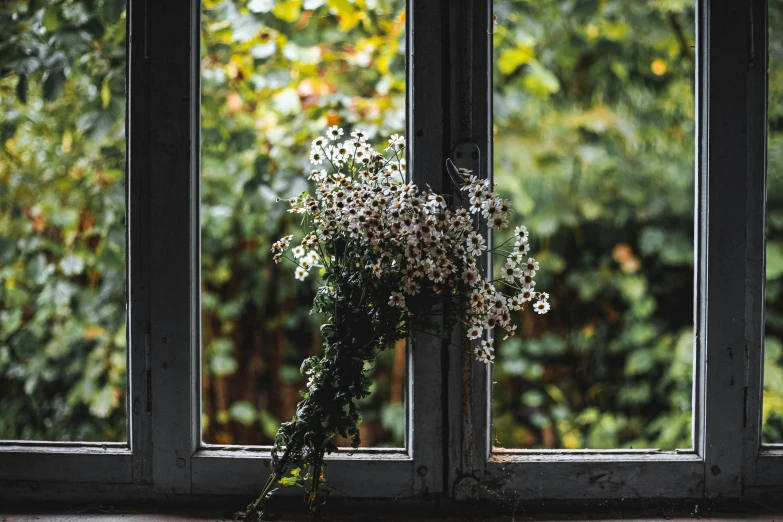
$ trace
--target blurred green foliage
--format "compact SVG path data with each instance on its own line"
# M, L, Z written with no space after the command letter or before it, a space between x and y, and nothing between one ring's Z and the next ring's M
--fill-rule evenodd
M768 104L767 197L766 300L766 331L764 361L764 389L762 419L762 443L783 443L783 216L783 34L780 29L783 25L783 0L770 0L768 8L769 24L769 58L768 75L769 81Z
M0 439L85 440L126 440L125 313L125 149L124 126L125 98L125 25L124 2L114 0L86 2L0 2L0 185Z
M553 310L546 316L523 315L522 335L500 344L494 372L494 442L505 447L611 448L616 447L690 447L693 339L694 22L692 1L672 0L625 2L621 0L495 0L495 180L538 241L534 255L543 262L538 285L552 295ZM298 194L307 186L309 141L331 124L365 127L375 137L403 131L405 122L404 1L398 0L204 0L202 34L202 133L203 421L205 441L217 443L268 444L280 421L290 418L303 384L298 368L303 359L319 350L318 318L309 315L314 284L295 282L289 266L272 264L269 243L299 227L276 198ZM0 439L125 440L125 300L124 153L125 13L121 0L13 0L0 6ZM783 84L783 40L772 33L770 44L770 110L768 291L764 441L783 442L783 217L783 132L783 94L774 88ZM374 392L363 407L365 445L402 445L404 430L404 353L400 346L379 361ZM782 26L783 2L770 2L771 27Z
M280 422L291 418L305 382L298 371L303 359L321 350L318 316L310 316L316 283L312 279L303 284L293 278L293 265L272 263L270 245L286 233L301 235L298 221L278 199L297 195L308 188L310 142L336 123L349 130L357 125L379 140L392 133L405 133L404 0L324 0L251 1L207 0L203 2L202 49L202 300L204 440L217 443L270 444ZM405 364L402 347L380 359L372 395L363 402L362 445L403 445L404 422L402 384Z
M538 242L532 253L542 264L538 287L552 295L552 310L545 316L523 313L522 337L500 344L494 376L494 443L506 447L581 448L690 448L693 335L694 132L694 8L689 2L566 1L562 2L496 0L497 25L494 36L495 181L514 203L518 221L527 225Z

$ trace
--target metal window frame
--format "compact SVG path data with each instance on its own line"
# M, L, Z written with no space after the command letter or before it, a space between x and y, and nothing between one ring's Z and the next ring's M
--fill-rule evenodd
M496 451L491 448L490 372L458 349L422 335L411 340L408 352L407 447L403 450L363 450L351 456L339 453L329 458L329 480L335 496L368 497L407 502L513 498L522 500L623 499L773 498L783 492L783 447L760 447L763 320L766 116L766 0L754 0L729 6L697 0L698 104L697 212L693 450L677 452L641 451ZM255 494L268 473L268 449L202 445L200 433L199 231L200 7L199 0L128 1L127 199L128 203L129 443L123 444L32 443L20 441L0 442L0 500L135 501L205 498ZM492 0L408 0L408 128L410 163L415 183L444 189L443 158L460 156L479 172L492 174Z
M760 446L763 345L765 184L766 180L767 1L757 0L726 5L697 0L697 113L695 319L693 417L693 447L690 451L624 450L602 451L550 451L493 449L491 445L491 367L460 357L459 348L452 348L448 379L449 394L464 399L449 405L449 485L455 499L496 499L500 496L527 500L772 498L783 490L783 448ZM449 147L455 157L466 145L478 147L480 160L475 168L486 177L492 176L492 0L456 0L450 4L451 42L451 115Z
M200 149L200 0L153 1L129 0L127 14L127 183L128 307L129 443L96 444L8 441L0 443L0 499L28 499L43 495L52 500L121 498L126 497L163 499L171 495L255 495L269 473L269 447L216 447L200 441L200 230L199 219ZM360 450L351 455L341 451L327 458L330 487L335 496L394 498L421 496L433 498L443 490L441 387L442 348L431 336L417 336L410 340L406 370L408 375L406 448L398 450ZM442 148L443 111L441 104L441 3L408 2L408 83L407 102L410 166L416 183L438 186L434 174L440 172L439 156L425 152ZM78 494L74 496L73 484L78 484Z

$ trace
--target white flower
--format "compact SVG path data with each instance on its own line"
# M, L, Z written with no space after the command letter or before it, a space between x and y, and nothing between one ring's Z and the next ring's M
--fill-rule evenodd
M508 256L507 260L507 264L511 264L515 266L523 262L523 256L518 252L513 252Z
M299 246L293 248L292 251L293 256L297 259L298 259L305 255L305 249L303 246L299 245Z
M416 295L419 290L419 284L410 278L404 278L402 284L402 290L406 293L410 295Z
M539 314L544 314L548 312L550 308L550 304L547 302L549 301L542 300L538 301L534 304L534 310Z
M471 286L477 282L478 278L478 272L474 269L468 267L463 270L462 274L462 278L465 283Z
M481 343L482 344L474 349L474 354L476 355L476 359L487 364L489 364L494 361L495 357L493 353L494 351L493 344L493 340L486 340Z
M479 255L486 249L486 240L481 236L475 232L471 232L466 241L466 247L469 254L474 255Z
M360 142L365 142L367 138L367 133L364 131L360 130L356 130L351 133L352 137L356 140Z
M433 266L431 270L429 271L428 275L429 279L435 283L439 283L444 281L444 274L442 270L437 266Z
M527 228L524 226L519 226L515 228L514 236L518 239L517 240L522 243L526 243L528 238L528 233L529 235Z
M317 182L321 182L326 179L327 175L327 173L324 169L319 170L315 169L317 170L312 170L310 175L308 179L309 179L313 180Z
M492 219L492 225L495 230L501 230L508 227L508 219L501 214L496 214Z
M428 197L429 206L436 210L440 208L446 208L447 204L445 199L442 195L438 194L430 194Z
M304 281L305 279L309 274L309 273L305 268L301 266L297 266L295 270L295 277L297 280Z
M388 141L389 145L386 150L392 149L396 151L403 150L405 143L404 137L397 134L392 134Z
M405 298L403 294L399 292L392 292L388 304L396 307L403 308L406 306Z
M471 214L473 214L481 211L483 206L483 205L482 201L478 200L476 200L471 202L470 211Z
M324 136L320 136L318 137L312 141L311 147L314 149L319 150L324 147L324 145L327 143L326 138L322 137Z
M526 266L526 270L530 271L535 273L535 271L539 270L539 263L533 258L529 258Z
M319 165L323 162L324 156L322 153L317 151L313 150L310 155L310 162L314 165Z
M310 250L307 254L307 258L309 262L313 265L319 264L318 263L319 259L320 259L318 254L315 250Z
M491 305L496 313L502 313L507 307L506 302L507 304L507 297L497 291L491 298Z
M530 248L528 243L523 243L519 241L515 243L515 248L516 252L523 256L529 252Z
M534 297L534 292L529 288L525 289L523 289L517 297L520 300L524 303L525 302L531 301Z
M344 132L343 129L342 129L335 125L336 126L329 127L327 131L327 135L331 141L334 141L338 139L342 136Z
M469 297L469 301L472 306L479 306L484 304L485 300L483 295L481 291L474 289L471 293Z
M502 276L506 281L510 283L514 283L515 278L520 278L522 274L520 268L509 262L507 262L504 267L502 271Z
M516 311L521 309L523 304L525 300L519 294L510 298L508 302L508 308L511 310Z
M470 328L469 327L467 335L468 339L472 340L480 338L483 332L483 328L474 326Z

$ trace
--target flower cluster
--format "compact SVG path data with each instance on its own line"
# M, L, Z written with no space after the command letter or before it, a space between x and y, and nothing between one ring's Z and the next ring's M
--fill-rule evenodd
M327 136L313 139L310 160L316 166L331 166L331 174L324 169L313 170L310 177L318 187L314 196L306 194L290 199L290 212L302 214L306 230L300 245L292 249L296 278L303 281L314 267L328 268L339 254L353 260L352 268L370 271L376 278L394 282L394 288L387 296L388 304L404 312L405 321L414 323L423 306L416 306L416 300L432 301L437 296L454 303L449 309L456 320L463 323L469 340L487 339L474 348L475 358L489 364L494 358L491 333L497 326L511 336L517 327L511 324L512 312L522 309L529 301L537 313L546 313L550 307L547 294L535 290L535 276L540 264L528 255L528 230L517 226L511 241L492 249L493 254L505 256L506 262L497 280L487 281L482 276L489 248L486 236L489 229L501 230L508 227L509 202L494 194L488 182L463 169L456 170L457 195L451 197L406 182L405 139L398 135L392 135L383 154L368 145L366 133L353 131L350 138L340 143L344 131L336 126L328 128ZM273 260L280 262L293 237L286 236L272 245ZM351 246L338 252L334 245L338 243ZM326 280L328 291L335 291Z

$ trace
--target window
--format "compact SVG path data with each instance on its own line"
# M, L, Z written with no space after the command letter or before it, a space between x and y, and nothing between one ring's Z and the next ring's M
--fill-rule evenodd
M206 498L218 494L254 495L267 475L268 450L241 428L247 419L260 431L269 409L237 394L216 409L224 412L229 438L203 424L201 413L215 407L211 378L225 378L235 343L213 307L233 304L218 275L222 218L240 208L216 198L210 184L222 184L218 160L238 176L255 174L255 155L224 149L225 133L243 133L241 117L270 117L259 125L267 134L277 128L272 114L250 103L280 103L277 109L294 116L306 92L274 92L268 102L257 95L289 70L285 60L312 61L311 29L370 18L386 31L404 31L405 64L390 87L405 101L404 115L387 126L404 125L410 142L408 164L415 183L443 189L445 157L482 175L516 181L498 162L510 156L493 137L493 105L503 108L494 94L495 42L510 12L550 8L549 3L497 1L498 29L494 29L492 0L409 2L404 6L391 0L353 3L349 13L343 2L245 0L146 2L102 0L96 16L119 21L125 11L126 31L103 32L116 48L126 38L126 63L126 105L122 110L122 77L103 77L84 90L98 109L113 116L102 124L118 140L124 114L127 167L122 176L123 147L108 150L95 136L89 147L101 147L95 160L110 178L100 184L116 213L125 206L125 226L116 216L94 250L111 244L113 259L126 255L125 316L116 303L105 307L109 370L122 367L115 355L127 351L127 394L107 398L117 415L116 437L38 435L0 442L1 500L163 499L172 492ZM400 444L332 454L327 471L334 496L379 498L411 505L421 500L480 499L541 500L647 498L762 498L771 488L783 486L783 451L762 435L763 349L775 356L775 342L765 342L765 220L770 227L768 248L774 249L774 198L766 213L767 7L765 0L729 7L699 1L693 9L677 7L684 40L672 37L682 62L658 64L654 55L641 57L648 74L663 76L662 67L686 67L691 52L695 71L693 205L693 316L679 317L679 326L694 325L683 344L692 347L691 395L683 397L684 427L669 445L651 443L641 449L624 439L607 450L589 442L572 451L566 444L496 444L491 430L506 429L493 409L493 375L458 348L425 335L412 338L404 352L403 433ZM11 103L22 73L2 62L2 162L6 162ZM518 48L535 89L553 89L545 48L535 66L523 47ZM250 69L276 59L279 72L249 79L231 46L238 42L251 54ZM71 3L49 15L52 1L36 9L43 25L82 19ZM210 115L219 110L236 111L237 128L215 128ZM281 50L276 47L294 22L301 41ZM618 21L614 12L593 20L597 30L628 30L605 25ZM0 186L0 216L5 216L13 204ZM638 254L612 251L612 262L622 264ZM42 79L44 92L59 85L59 73ZM775 280L769 280L766 295L772 319ZM3 305L0 328L17 322ZM243 152L258 147L258 133L251 132ZM221 80L217 63L233 69L233 77ZM2 337L0 364L6 364L8 340ZM123 290L114 285L108 295L122 301ZM769 143L774 143L776 121L770 118ZM12 255L4 236L0 257ZM767 273L774 268L773 253L768 253ZM393 3L394 16L378 14ZM0 24L16 23L17 18L2 16ZM44 254L44 265L55 265L54 257ZM66 90L73 72L64 68ZM30 271L41 264L33 252ZM34 228L38 213L25 218ZM13 385L4 375L0 390ZM127 431L122 426L122 411L127 411ZM124 183L125 198L115 198ZM83 37L69 28L68 38ZM19 8L13 1L0 10Z

